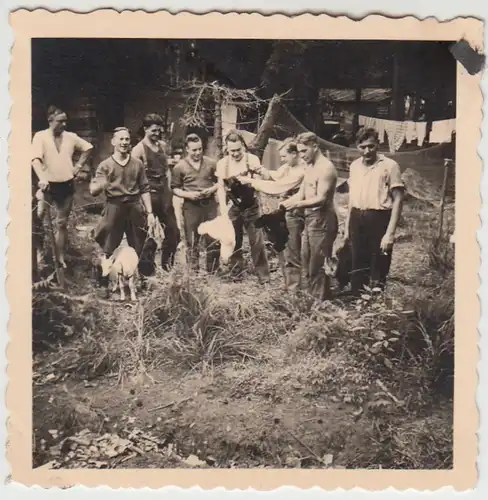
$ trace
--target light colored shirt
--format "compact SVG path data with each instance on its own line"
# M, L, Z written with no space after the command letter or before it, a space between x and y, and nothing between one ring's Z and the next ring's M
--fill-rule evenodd
M372 166L365 166L361 157L351 163L348 184L349 182L349 189L350 203L353 208L364 210L391 210L393 204L392 191L395 188L405 188L401 175L400 167L395 161L382 155L378 155L377 160Z
M34 136L32 142L32 160L38 159L43 163L46 168L45 174L47 182L65 182L71 180L74 176L73 156L75 151L85 152L93 148L93 145L83 139L73 132L64 131L61 135L61 142L59 152L54 140L54 136L50 128L37 132Z
M249 174L249 169L257 169L261 166L259 158L255 155L245 152L240 161L236 162L232 157L226 156L219 160L216 167L216 176L220 179L226 179L237 176L244 176Z

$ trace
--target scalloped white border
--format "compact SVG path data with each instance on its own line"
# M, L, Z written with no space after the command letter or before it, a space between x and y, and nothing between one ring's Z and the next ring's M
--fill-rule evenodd
M132 8L141 6L139 2L136 7L136 2L130 2L130 6L127 1L119 1L116 8L121 9L127 6ZM251 2L246 2L246 6L242 6L243 2L233 2L233 6L243 8L247 10L254 10L255 6L250 6ZM0 138L5 137L4 130L6 130L8 134L9 126L8 120L6 123L7 128L0 128ZM78 11L86 11L91 10L92 6L88 4L93 2L86 1L84 4L85 9ZM296 493L300 494L300 496L307 494L313 490L309 490L305 491L301 490L300 491L290 492L291 494ZM348 2L345 0L341 2L341 11L343 12L346 10ZM3 142L0 146L4 146L0 149L0 153L2 154L2 159L6 156L5 147ZM393 491L390 489L382 493L378 492L373 493L376 495L381 494L386 494L390 496L392 495ZM152 10L163 7L159 5L155 5L155 3L151 3L149 9ZM92 490L94 495L95 491L99 491L103 494L107 493L107 488L100 488L96 490ZM408 6L409 8L409 13L413 13L412 11L414 10L413 1L410 1ZM171 491L173 492L168 491L166 492L171 494L171 498L175 498L175 496L180 496L176 494L178 490ZM388 5L388 9L391 14L396 15L391 11L397 10L392 5ZM452 19L456 17L457 13L447 14L448 19ZM34 488L29 491L34 491L36 495L42 494L38 488ZM45 2L44 6L49 8L55 2ZM9 190L5 189L7 196L2 196L1 199L6 201L8 198L8 191ZM417 14L421 17L424 17L430 13L423 14L417 11L414 13ZM483 139L482 145L479 150L481 151L482 148L486 147L486 140ZM284 5L283 7L283 2L278 2L280 3L279 7L281 11L285 10ZM82 494L84 488L76 488L78 494L80 493ZM207 493L212 493L212 498L214 498L216 493L215 490ZM8 35L9 28L3 30L3 33ZM439 19L440 17L442 20L446 19L446 16L442 17L439 15L435 16ZM481 279L483 276L483 270L485 266L481 266ZM469 3L468 0L465 0L463 3L465 7ZM378 11L381 10L381 7L377 7L376 5L374 11ZM368 2L368 6L371 10L372 6L372 2ZM354 494L353 491L360 491L357 489L349 490L350 493ZM219 8L215 4L207 7L211 8L215 7ZM7 96L7 104L8 102L7 108L10 103L10 99ZM450 488L446 488L443 494L444 496ZM3 186L1 187L6 188L6 182L0 184ZM28 8L28 2L21 5ZM2 62L8 60L8 58L1 58ZM358 15L360 19L363 17L364 13ZM198 10L200 10L202 4L198 4ZM8 46L8 44L2 44L2 48ZM173 488L169 487L164 490L173 490ZM277 2L271 2L272 1L268 2L268 6L269 5ZM464 12L461 14L473 14L473 12L469 13ZM485 182L484 177L482 177L483 183L483 188ZM3 210L0 214L0 216L4 217ZM305 9L305 5L301 4L301 8ZM197 11L194 8L188 7L195 12ZM486 76L485 81L483 86L486 88ZM484 322L482 319L480 326L484 324ZM482 371L480 368L479 374L482 375ZM333 493L334 495L340 492L336 490L337 491ZM26 488L19 487L22 490L26 490ZM76 489L72 489L71 492L74 493ZM406 495L410 496L406 491L403 495L408 494ZM6 165L2 160L2 166ZM483 208L481 214L485 214ZM225 11L229 9L229 7L225 8L224 6ZM315 17L317 16L312 16L308 15L307 17ZM482 238L480 236L479 240L482 242ZM7 246L7 242L5 242L5 249ZM2 314L5 309L6 308L2 308ZM197 491L200 489L198 488L192 491ZM54 494L55 492L51 490L51 494ZM187 493L190 493L190 490L186 490ZM487 157L484 153L482 157ZM137 493L142 494L142 490ZM2 271L4 268L4 266L1 266ZM11 42L11 33L10 35L10 44ZM2 172L6 171L5 167ZM424 5L424 7L428 7L428 5ZM2 323L2 324L6 324L6 321ZM204 493L200 496L204 497ZM54 9L58 6L53 6ZM2 218L2 221L7 219ZM3 339L7 336L2 336ZM254 2L257 3L259 6L259 2ZM4 76L5 72L1 75ZM4 79L7 80L8 76ZM0 366L0 369L4 366ZM3 358L2 356L2 361L4 361ZM150 491L154 494L155 492ZM93 7L98 7L97 5ZM3 301L4 296L2 296ZM280 490L283 491L283 488ZM7 68L8 71L8 65ZM4 373L4 371L1 372ZM344 496L344 494L341 495ZM8 47L7 49L8 52ZM486 102L485 105L486 107ZM317 490L320 491L322 490ZM437 492L440 493L442 492ZM8 96L8 92L7 95Z

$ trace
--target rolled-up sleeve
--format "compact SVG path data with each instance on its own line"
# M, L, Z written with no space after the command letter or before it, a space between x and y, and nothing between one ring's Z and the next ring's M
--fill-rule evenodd
M82 152L85 152L90 150L93 149L93 145L89 142L77 135L75 135L75 142L74 140L75 149Z
M44 157L43 144L42 137L40 133L36 133L33 138L32 142L31 151L31 161L33 161L37 159L41 161L44 161Z
M398 188L405 189L405 185L403 180L401 176L401 171L399 166L396 162L392 162L389 171L389 189L391 190L395 188Z

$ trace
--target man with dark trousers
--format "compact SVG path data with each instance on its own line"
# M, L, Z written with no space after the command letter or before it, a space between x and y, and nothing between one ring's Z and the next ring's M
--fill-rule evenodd
M143 120L144 138L132 149L132 156L144 164L150 187L151 198L154 214L159 220L163 226L165 235L161 250L161 267L168 272L173 266L176 252L180 237L173 205L169 177L169 170L165 144L161 141L163 124L163 119L157 114L147 114Z
M172 179L171 184L174 195L183 199L183 223L187 254L187 262L193 271L199 271L199 253L200 236L197 229L201 223L214 219L218 214L218 205L215 194L217 190L216 161L203 155L203 146L200 137L195 134L189 134L186 138L186 156L175 165L172 172ZM207 272L214 272L218 270L220 249L219 243L206 235L202 237L206 253L206 264Z
M395 233L401 214L405 188L399 165L393 160L378 154L378 134L373 128L361 129L356 140L361 157L351 163L348 182L349 186L349 208L344 237L350 241L352 258L351 283L351 291L355 294L359 294L365 285L384 289L391 264L393 246Z
M119 246L125 234L129 246L133 247L140 257L147 234L147 228L153 224L154 220L151 203L150 187L143 164L130 155L130 134L127 128L119 127L114 130L112 141L114 152L110 157L100 163L95 175L90 184L90 192L94 197L104 192L106 196L106 205L101 219L95 230L95 239L102 249L106 258L110 257Z

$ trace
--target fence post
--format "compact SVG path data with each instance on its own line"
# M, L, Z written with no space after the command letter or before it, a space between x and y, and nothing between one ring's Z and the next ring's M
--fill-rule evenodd
M445 198L446 196L448 177L450 165L454 162L450 159L444 159L444 176L442 189L441 196L441 200L439 210L440 211L439 216L438 241L442 236L443 222L444 214Z

